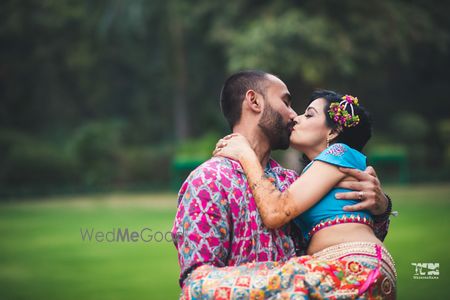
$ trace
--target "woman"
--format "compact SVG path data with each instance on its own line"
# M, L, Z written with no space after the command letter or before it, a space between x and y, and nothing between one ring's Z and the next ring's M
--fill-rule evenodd
M312 100L304 114L295 119L296 124L291 134L291 146L302 152L310 162L305 168L302 175L284 192L278 191L264 173L258 159L245 138L237 134L231 134L219 142L214 154L239 160L246 174L263 222L268 228L278 228L293 220L299 227L308 243L307 256L293 258L285 263L251 263L236 267L216 268L209 266L203 266L194 271L184 290L185 297L195 299L197 294L202 297L255 299L272 298L276 299L311 298L366 299L395 298L396 271L392 258L381 242L375 236L371 227L373 223L370 213L363 211L349 213L343 210L343 206L353 204L357 201L336 201L335 193L344 191L335 187L345 176L338 167L356 168L362 170L366 169L366 157L360 152L371 136L371 127L369 119L363 108L359 106L358 99L349 95L343 96L331 91L317 91L312 96Z

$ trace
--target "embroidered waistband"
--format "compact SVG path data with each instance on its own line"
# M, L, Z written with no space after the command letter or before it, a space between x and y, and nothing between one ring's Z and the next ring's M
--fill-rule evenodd
M372 257L372 258L376 259L377 255L376 251L376 247L378 244L371 242L347 242L331 246L326 248L312 255L315 258L326 260L332 260L339 259L351 256L356 256L360 255ZM391 275L394 282L397 280L397 275L394 261L391 255L385 247L381 246L381 255L383 264L383 268L386 274L387 273Z
M320 230L327 227L339 224L352 223L358 223L368 225L373 228L373 221L371 218L363 217L359 216L361 215L355 215L351 214L350 216L345 215L341 216L338 216L334 219L330 219L322 220L312 228L309 232L307 236L307 240L310 240L313 235Z

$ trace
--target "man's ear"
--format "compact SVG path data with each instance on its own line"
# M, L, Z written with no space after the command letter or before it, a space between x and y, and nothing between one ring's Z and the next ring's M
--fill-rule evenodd
M263 99L260 94L259 94L253 90L248 90L245 95L245 97L244 101L250 110L251 110L258 113L262 112L263 108Z

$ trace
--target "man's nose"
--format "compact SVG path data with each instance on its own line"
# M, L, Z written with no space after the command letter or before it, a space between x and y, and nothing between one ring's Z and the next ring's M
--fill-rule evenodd
M297 117L297 113L291 108L290 109L290 113L289 111L290 116L289 114L290 119L293 119Z

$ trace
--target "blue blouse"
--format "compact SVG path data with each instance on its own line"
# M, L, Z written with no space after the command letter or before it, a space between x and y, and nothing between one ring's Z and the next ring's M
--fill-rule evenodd
M299 226L307 242L311 239L312 235L319 230L329 226L345 223L362 223L373 227L373 220L371 214L367 211L347 212L343 210L343 206L352 205L360 202L356 200L338 200L334 197L336 193L352 191L348 189L334 188L312 207L294 219L295 224ZM353 168L361 170L365 170L366 166L366 156L360 152L342 143L338 143L330 146L317 156L303 171L304 174L310 166L316 161L320 161L341 167Z

